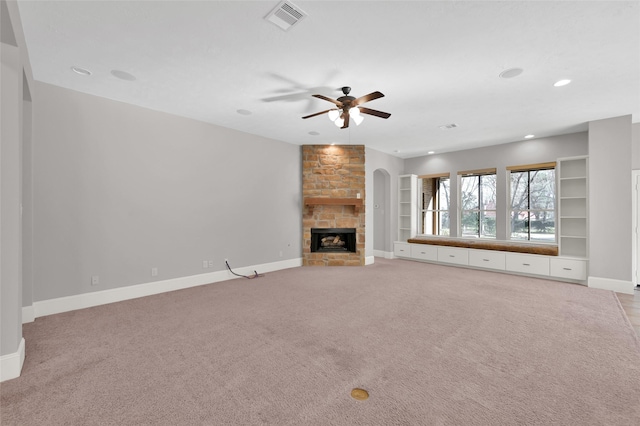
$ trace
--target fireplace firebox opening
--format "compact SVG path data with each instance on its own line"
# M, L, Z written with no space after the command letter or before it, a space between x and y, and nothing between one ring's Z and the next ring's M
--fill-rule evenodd
M356 253L356 228L311 228L311 243L310 252L345 252Z

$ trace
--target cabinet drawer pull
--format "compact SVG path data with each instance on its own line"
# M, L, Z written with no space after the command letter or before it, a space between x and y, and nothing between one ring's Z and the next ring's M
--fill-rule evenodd
M488 259L481 259L486 262L491 261Z
M423 255L427 253L425 252L420 252L420 254L424 254Z
M563 267L563 270L571 271L572 269L573 268Z
M456 255L451 255L450 253L449 257L454 258L455 256Z
M526 266L530 266L530 264L528 263L524 263L521 265Z

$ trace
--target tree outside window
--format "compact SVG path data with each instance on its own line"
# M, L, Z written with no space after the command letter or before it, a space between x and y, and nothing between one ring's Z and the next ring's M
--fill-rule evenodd
M421 195L421 211L420 234L433 235L450 236L450 215L449 211L450 201L450 184L449 175L444 176L432 177L424 177L420 179Z
M555 199L555 167L524 170L511 170L510 177L510 186L511 210L510 219L512 240L522 240L548 242L556 242Z
M495 170L483 173L469 174L464 173L460 180L461 208L460 225L462 237L473 238L496 238L496 175Z

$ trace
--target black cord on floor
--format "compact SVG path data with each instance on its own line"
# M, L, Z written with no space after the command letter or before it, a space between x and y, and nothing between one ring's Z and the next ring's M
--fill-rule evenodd
M228 269L233 275L246 278L248 279L252 279L264 276L263 274L258 274L257 271L254 270L254 275L250 276L243 275L235 273L231 268L227 260L225 263Z

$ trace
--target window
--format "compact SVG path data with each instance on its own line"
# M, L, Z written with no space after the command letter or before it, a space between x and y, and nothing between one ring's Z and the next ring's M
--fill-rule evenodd
M420 176L419 180L421 201L421 220L419 233L427 235L435 235L450 236L450 218L449 214L450 198L450 185L449 174L443 174L441 175L434 175Z
M509 167L510 173L510 208L511 240L522 240L548 242L556 242L555 221L555 162L526 166Z
M460 220L460 236L470 238L496 238L496 169L487 169L483 170L459 172L460 178L461 211Z

